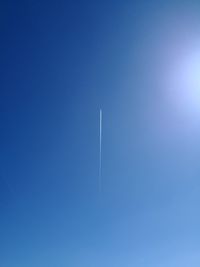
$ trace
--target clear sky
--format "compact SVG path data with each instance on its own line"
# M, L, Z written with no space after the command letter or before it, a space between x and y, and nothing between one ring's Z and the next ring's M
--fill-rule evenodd
M179 70L180 58L191 52L193 45L199 42L200 16L200 6L197 1L130 1L122 0L109 1L96 0L92 1L2 0L0 4L0 29L1 35L0 56L0 267L7 267L163 267L200 267L200 215L199 211L200 191L200 111L197 93L181 78ZM99 111L101 107L103 114L102 159L102 188L100 193L98 180L99 168ZM200 83L195 85L195 89L200 89ZM192 110L194 98L196 107ZM192 97L188 99L188 91Z

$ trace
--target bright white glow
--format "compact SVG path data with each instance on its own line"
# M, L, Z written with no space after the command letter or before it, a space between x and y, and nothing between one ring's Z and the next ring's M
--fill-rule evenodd
M180 111L191 118L191 115L193 118L198 116L200 119L200 42L199 45L188 47L177 57L171 69L171 73L169 78L169 82L171 97L172 98L177 110Z

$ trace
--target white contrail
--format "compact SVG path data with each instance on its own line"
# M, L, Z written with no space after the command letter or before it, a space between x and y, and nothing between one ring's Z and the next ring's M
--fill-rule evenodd
M100 108L100 111L99 116L100 114L99 121L100 124L99 125L99 189L101 192L102 182L102 177L101 179L102 173L102 111Z

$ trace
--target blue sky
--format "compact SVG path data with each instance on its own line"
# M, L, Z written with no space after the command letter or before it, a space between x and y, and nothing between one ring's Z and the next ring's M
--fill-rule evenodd
M181 95L170 94L168 88L169 73L180 50L187 50L188 44L196 40L200 23L200 7L197 2L169 1L90 1L9 1L1 1L0 8L1 49L0 112L0 267L67 267L106 267L155 266L170 267L199 266L200 262L199 250L200 245L199 230L199 185L199 155L200 151L199 126L200 112L193 114L187 105L177 109ZM103 109L102 170L102 192L98 187L99 149L99 108Z

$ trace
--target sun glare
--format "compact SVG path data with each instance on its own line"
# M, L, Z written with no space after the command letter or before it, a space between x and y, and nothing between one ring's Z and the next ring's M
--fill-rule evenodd
M194 117L198 116L200 119L200 42L199 45L192 46L188 48L182 53L176 59L170 71L169 83L171 95L171 99L172 97L177 110L181 111L183 113L187 113L191 118L191 114Z

